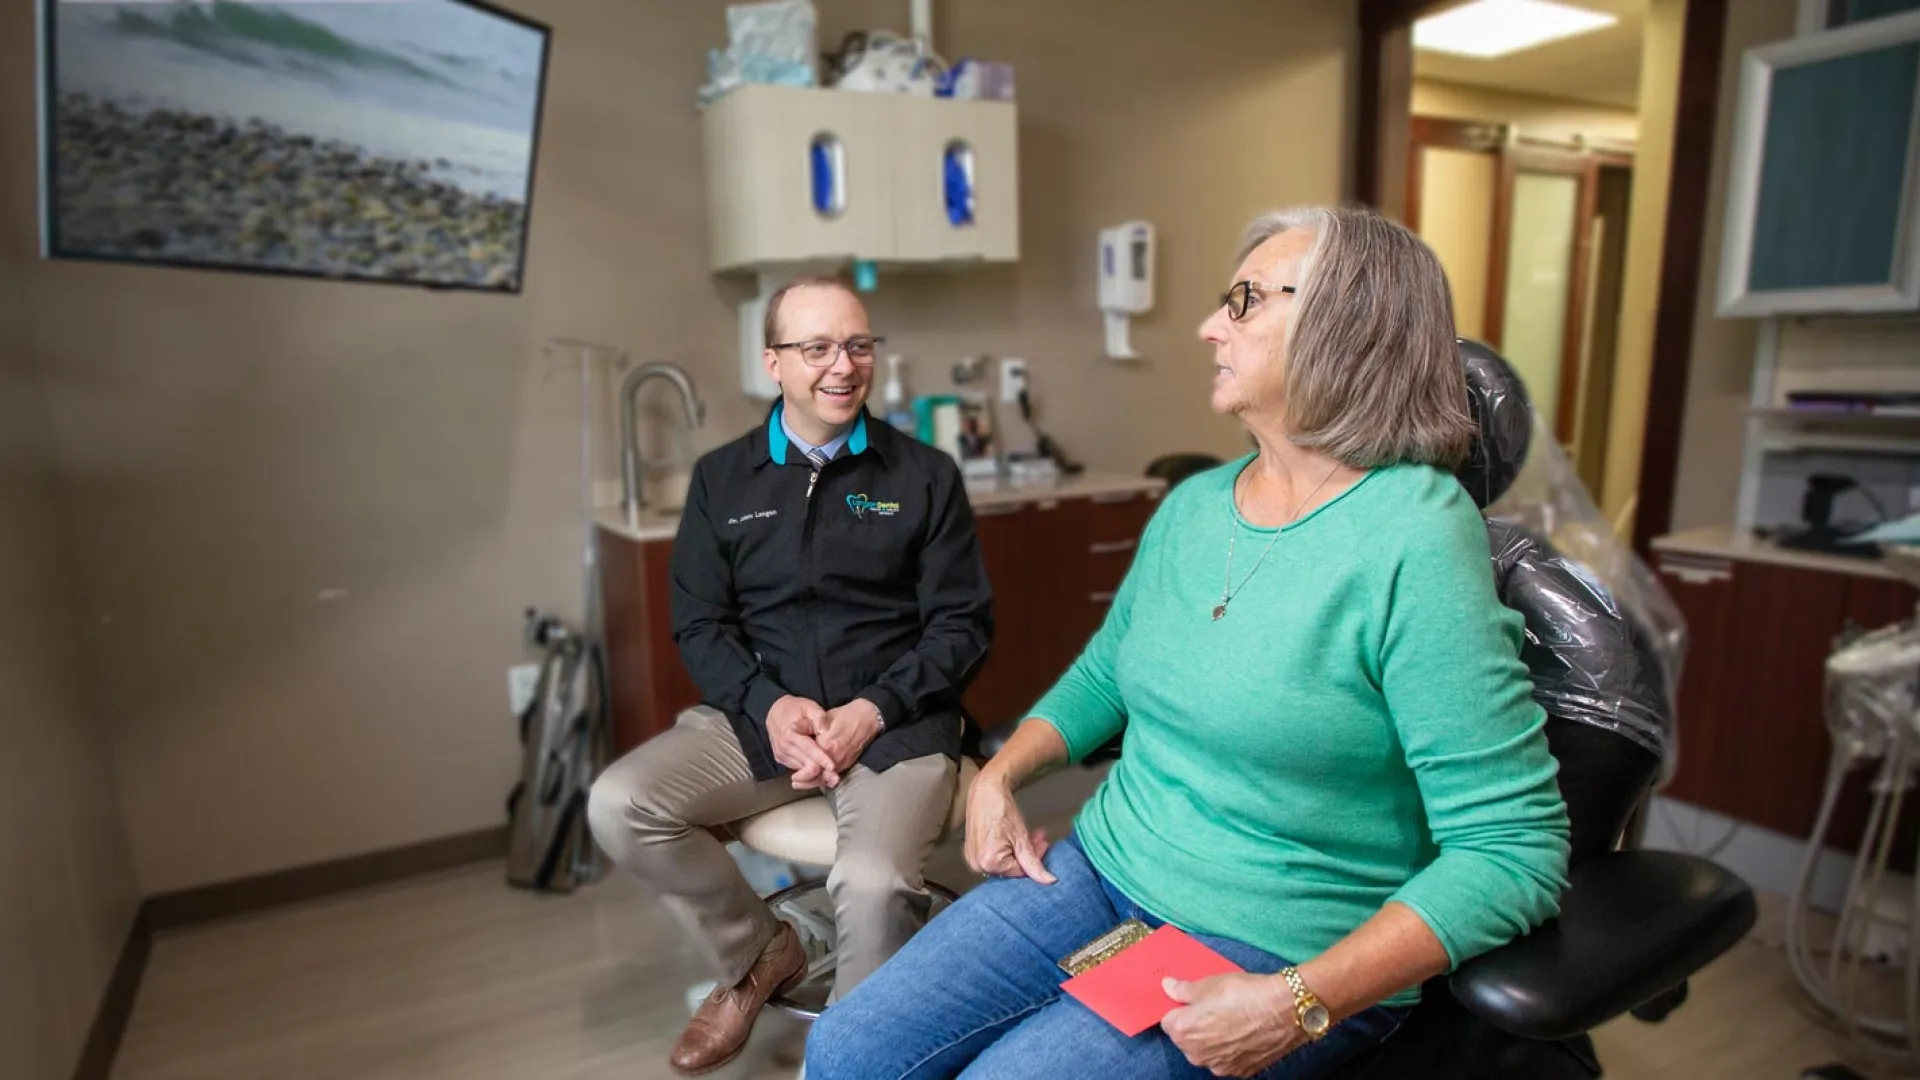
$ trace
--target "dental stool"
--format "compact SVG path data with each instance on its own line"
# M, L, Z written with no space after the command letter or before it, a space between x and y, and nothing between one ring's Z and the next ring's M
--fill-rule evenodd
M796 928L810 960L802 980L788 991L771 999L768 1005L805 1020L816 1019L826 1007L836 969L834 910L824 875L835 861L838 827L831 806L824 797L808 797L729 824L726 831L746 847L775 859L819 870L823 876L786 887L765 898L777 915ZM941 840L960 834L964 827L967 793L980 768L970 756L961 756L955 792ZM959 897L953 889L928 879L925 884L933 899L930 915L937 915Z

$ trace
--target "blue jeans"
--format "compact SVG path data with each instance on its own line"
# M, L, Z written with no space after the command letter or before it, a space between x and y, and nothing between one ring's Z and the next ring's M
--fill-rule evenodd
M1059 881L1046 887L1023 878L988 880L936 918L875 974L823 1014L808 1039L806 1074L810 1080L916 1080L964 1075L967 1080L1012 1080L1016 1078L1211 1078L1210 1071L1193 1066L1158 1026L1129 1039L1059 988L1066 978L1056 961L1129 917L1155 927L1162 923L1102 879L1071 836L1051 848L1044 861ZM1378 1044L1397 1028L1405 1011L1376 1006L1338 1023L1322 1040L1301 1046L1259 1075L1266 1080L1313 1080ZM1196 937L1250 973L1275 974L1289 965L1282 959L1228 938Z

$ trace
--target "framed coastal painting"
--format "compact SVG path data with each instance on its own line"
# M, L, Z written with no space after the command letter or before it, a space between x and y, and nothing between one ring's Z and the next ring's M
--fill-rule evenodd
M42 239L46 256L274 273L516 293L521 289L550 33L547 27L474 0L40 0Z

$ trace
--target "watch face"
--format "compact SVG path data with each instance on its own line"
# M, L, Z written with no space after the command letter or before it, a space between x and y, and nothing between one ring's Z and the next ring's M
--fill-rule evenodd
M1324 1006L1316 1003L1303 1010L1300 1017L1303 1028L1309 1035L1316 1038L1324 1034L1330 1026L1330 1015Z

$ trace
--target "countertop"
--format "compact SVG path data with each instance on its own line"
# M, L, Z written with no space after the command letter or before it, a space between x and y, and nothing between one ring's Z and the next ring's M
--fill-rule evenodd
M1042 481L1015 482L1007 479L968 483L967 490L971 504L976 508L1025 502L1046 502L1071 498L1093 498L1116 497L1149 493L1157 495L1165 489L1164 481L1135 475L1087 471L1071 477L1059 476Z
M976 509L1028 502L1048 502L1076 498L1102 498L1162 492L1165 486L1163 481L1146 477L1115 473L1088 471L1072 477L1059 477L1037 482L1015 482L1008 480L968 483L967 490L971 503ZM680 519L677 511L644 513L636 522L630 522L618 506L606 506L596 512L596 523L603 529L640 542L673 539Z
M1761 563L1892 580L1907 580L1879 560L1817 553L1784 548L1728 525L1696 528L1656 538L1650 542L1654 551Z

